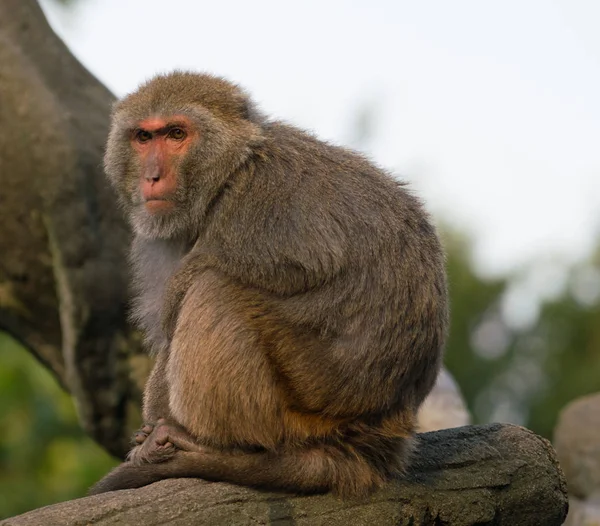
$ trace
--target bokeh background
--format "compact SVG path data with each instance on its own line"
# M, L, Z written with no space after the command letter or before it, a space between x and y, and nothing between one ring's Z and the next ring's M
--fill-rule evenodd
M600 31L600 3L593 1L511 0L496 2L427 0L422 2L379 0L361 1L315 0L293 3L271 0L206 2L202 1L42 0L41 4L52 26L81 62L118 96L123 95L154 74L176 68L209 71L237 81L251 93L265 112L315 132L320 138L357 148L410 184L424 198L443 235L447 251L452 303L452 329L445 362L460 386L476 423L499 421L524 425L550 439L560 409L576 396L600 390ZM0 518L84 494L87 487L117 462L80 431L73 405L48 372L7 336L0 333L0 400Z

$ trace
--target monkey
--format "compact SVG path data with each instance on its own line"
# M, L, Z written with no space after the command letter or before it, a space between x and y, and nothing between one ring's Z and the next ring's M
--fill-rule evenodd
M448 304L444 254L436 231L422 203L407 186L361 154L317 139L313 134L265 116L241 87L212 74L177 71L158 75L121 100L113 109L103 165L135 232L130 255L133 295L132 314L156 360L143 395L143 423L128 458L91 488L91 494L143 486L165 478L192 477L268 490L303 494L331 492L345 498L363 497L405 472L415 453L415 412L433 386L440 367L448 329Z

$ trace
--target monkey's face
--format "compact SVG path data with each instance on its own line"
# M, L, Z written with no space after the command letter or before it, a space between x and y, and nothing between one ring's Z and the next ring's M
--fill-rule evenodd
M141 205L149 215L159 215L168 214L174 210L176 202L177 176L182 158L196 139L197 131L190 120L183 115L175 115L166 119L157 117L146 119L140 122L131 135L131 144L139 163L140 176L139 183L139 199Z
M170 237L180 230L179 224L188 222L188 214L189 204L186 199L185 186L181 172L183 161L190 152L191 145L199 141L199 128L187 115L175 113L170 115L153 114L141 117L117 112L113 118L113 126L109 137L105 159L105 170L119 193L120 199L130 217L134 229L139 233L148 237Z
M262 142L262 118L255 110L245 94L237 87L217 77L180 72L176 72L154 78L115 106L104 162L107 175L116 189L136 232L142 236L155 238L194 237L230 178L251 153L253 147Z
M170 238L183 235L193 236L198 230L209 206L233 172L249 154L253 125L247 121L232 122L217 117L201 105L189 106L185 108L175 108L170 111L154 112L138 116L129 111L117 111L113 117L113 125L109 137L105 159L105 169L117 191L136 232L144 237L159 238Z

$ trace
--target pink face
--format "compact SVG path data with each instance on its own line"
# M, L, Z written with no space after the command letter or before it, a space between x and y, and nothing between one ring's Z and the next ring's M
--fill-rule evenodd
M191 143L196 139L197 133L189 118L181 115L173 115L165 117L151 117L140 122L132 135L131 141L134 149L139 157L142 168L139 184L141 193L147 210L152 213L164 213L170 211L174 206L173 197L177 187L177 171L178 161L187 151Z

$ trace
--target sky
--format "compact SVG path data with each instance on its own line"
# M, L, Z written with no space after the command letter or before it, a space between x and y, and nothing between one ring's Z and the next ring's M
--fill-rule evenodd
M539 260L575 261L588 256L600 234L600 4L595 0L505 0L501 1L447 0L305 0L297 3L280 0L224 0L220 2L145 0L80 0L66 10L50 0L41 3L53 27L83 64L118 96L123 95L154 74L178 68L213 72L245 86L266 113L310 130L327 141L361 148L371 159L413 185L436 218L469 233L475 241L474 262L482 274L500 274ZM368 132L366 139L357 132L360 121Z

